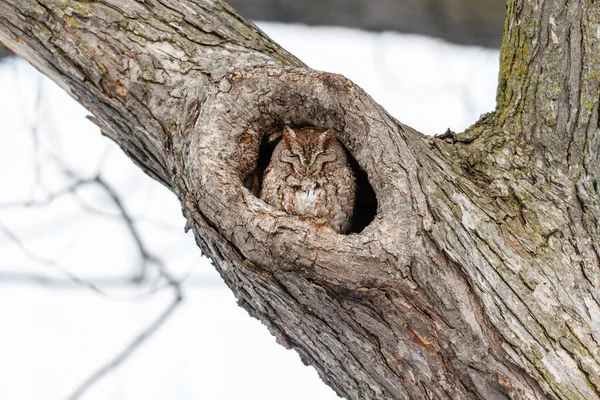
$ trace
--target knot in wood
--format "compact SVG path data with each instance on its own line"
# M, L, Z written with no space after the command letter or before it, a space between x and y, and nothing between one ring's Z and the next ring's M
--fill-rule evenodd
M402 153L409 154L397 124L359 88L343 76L295 68L256 68L234 72L215 86L202 105L191 135L187 163L193 193L206 218L244 257L259 266L275 266L279 269L301 271L318 280L338 284L382 286L401 276L396 266L410 263L412 242L416 234L416 221L408 176L403 166ZM361 233L341 235L329 229L321 229L308 221L276 209L258 199L242 182L256 167L261 140L284 126L311 126L332 130L368 178L378 199L377 216ZM390 145L402 151L387 152Z

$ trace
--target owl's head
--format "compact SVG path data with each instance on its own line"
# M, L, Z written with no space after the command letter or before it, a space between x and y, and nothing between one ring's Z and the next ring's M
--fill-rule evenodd
M296 131L285 125L283 132L283 141L287 146L281 153L281 161L292 165L295 174L305 177L314 176L320 173L324 165L337 159L337 153L334 147L335 137L332 131L315 128L303 128Z

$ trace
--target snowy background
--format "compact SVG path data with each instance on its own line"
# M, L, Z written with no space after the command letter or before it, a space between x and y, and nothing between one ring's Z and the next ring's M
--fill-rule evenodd
M0 400L66 400L85 381L112 360L174 304L174 290L159 276L162 269L181 281L183 300L165 322L120 365L101 378L79 398L124 400L337 399L335 393L321 382L315 370L302 364L297 354L278 345L265 327L241 309L207 259L201 257L191 235L183 233L184 220L176 197L138 170L111 141L101 136L97 127L84 118L88 113L60 89L23 61L12 59L0 63ZM427 134L443 133L447 128L460 132L493 108L498 64L498 51L452 45L430 38L392 33L370 33L343 28L323 28L259 23L273 39L315 69L341 73L361 86L399 120Z

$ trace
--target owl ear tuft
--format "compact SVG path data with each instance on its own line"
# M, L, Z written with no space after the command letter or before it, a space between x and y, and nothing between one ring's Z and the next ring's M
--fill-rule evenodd
M295 131L288 126L284 126L283 132L284 138L289 140L290 139L295 140L297 137Z
M319 136L319 142L322 146L324 144L333 137L334 137L334 133L333 132L329 130L324 130Z

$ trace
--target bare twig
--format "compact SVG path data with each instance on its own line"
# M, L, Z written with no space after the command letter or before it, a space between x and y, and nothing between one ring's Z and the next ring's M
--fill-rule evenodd
M31 260L44 265L53 267L59 271L73 282L89 289L104 296L106 294L94 284L71 273L65 268L53 260L41 257L29 250L20 238L0 222L0 231L20 249Z
M17 284L29 284L39 286L63 289L71 289L78 290L82 288L81 283L68 279L58 277L56 278L34 273L25 273L10 271L0 271L0 285ZM222 280L217 277L189 276L189 274L179 280L182 286L191 287L200 287L204 288L213 287L218 287L222 285ZM126 288L139 285L133 283L128 279L124 279L121 277L99 277L88 280L95 286L103 289L110 288ZM167 282L165 285L158 288L171 287ZM114 298L113 294L106 294L107 297ZM153 291L148 295L152 295L157 291ZM139 295L135 299L139 299Z
M77 400L94 385L104 377L117 368L127 359L150 337L163 325L179 306L183 298L181 290L179 285L173 285L175 295L173 300L165 310L125 348L112 359L91 375L74 390L71 395L66 398L69 400Z
M79 398L103 378L118 367L137 350L141 347L144 342L163 326L181 303L183 297L182 282L187 276L178 280L172 275L164 261L152 253L147 247L136 224L143 221L166 227L165 223L155 221L143 216L135 216L127 209L123 200L118 192L101 174L110 150L108 145L97 162L96 173L90 177L82 177L73 168L69 167L65 159L42 145L39 135L51 133L52 129L48 127L48 119L42 117L42 108L44 97L43 82L40 77L36 94L34 111L36 115L32 122L26 124L31 136L34 149L35 167L31 198L27 200L0 203L0 212L5 212L17 208L42 208L50 206L55 201L66 196L72 196L85 211L117 219L124 224L135 245L135 249L139 258L137 271L130 277L100 277L92 279L84 279L74 274L56 260L50 259L40 256L30 249L22 239L6 225L0 222L0 233L21 250L24 255L36 264L50 266L63 276L58 278L34 273L8 272L0 273L2 284L19 282L61 288L86 288L100 295L109 296L100 288L138 286L148 281L150 269L156 271L150 290L143 295L152 295L160 289L168 287L173 291L173 299L151 324L141 331L128 345L76 387L68 398L73 400ZM81 188L93 186L99 189L110 198L118 212L112 213L102 211L90 205L80 197ZM53 162L53 166L72 181L67 186L57 191L52 192L45 187L42 174L42 159ZM36 199L36 194L40 194L39 188L42 188L43 199ZM215 284L218 282L205 280L201 284ZM42 119L47 124L42 131L41 123ZM48 164L43 164L46 169Z

